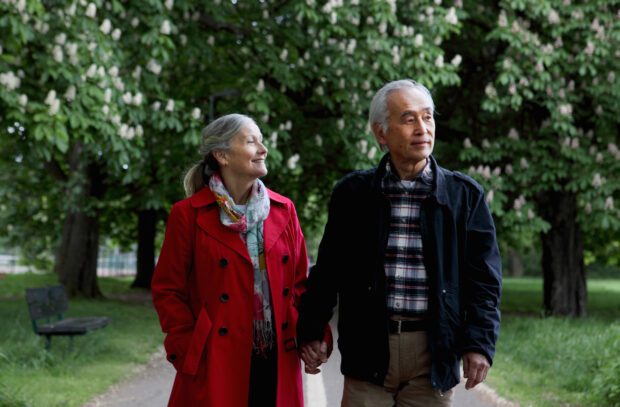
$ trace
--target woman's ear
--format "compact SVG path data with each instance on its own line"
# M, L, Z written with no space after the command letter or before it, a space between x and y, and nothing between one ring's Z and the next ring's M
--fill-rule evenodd
M227 156L226 151L222 150L214 150L212 154L215 159L221 167L226 166L227 164Z

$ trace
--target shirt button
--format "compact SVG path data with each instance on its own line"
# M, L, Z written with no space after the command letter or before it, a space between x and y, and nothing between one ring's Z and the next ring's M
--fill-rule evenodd
M395 302L395 307L397 308L401 308L401 303L399 302Z

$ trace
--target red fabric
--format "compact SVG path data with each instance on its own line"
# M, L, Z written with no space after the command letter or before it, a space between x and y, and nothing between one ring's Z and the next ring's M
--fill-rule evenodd
M204 188L191 197L174 205L169 216L164 240L152 283L153 301L166 337L164 343L168 358L178 370L168 406L217 406L246 407L248 403L249 374L252 348L253 268L246 248L238 233L220 224L217 204L210 188ZM271 201L271 210L264 224L264 238L267 266L275 321L278 365L277 407L303 406L301 371L299 357L292 341L296 334L297 311L294 305L303 290L307 274L307 255L303 235L291 200L268 190Z

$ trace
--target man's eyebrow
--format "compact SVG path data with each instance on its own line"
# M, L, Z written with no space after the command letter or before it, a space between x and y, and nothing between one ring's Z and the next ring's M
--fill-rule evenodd
M401 118L412 115L415 115L418 111L410 110L406 110L402 112L400 116ZM426 108L422 108L419 112L422 113L427 113L425 112L432 113L432 108L430 107L424 107Z

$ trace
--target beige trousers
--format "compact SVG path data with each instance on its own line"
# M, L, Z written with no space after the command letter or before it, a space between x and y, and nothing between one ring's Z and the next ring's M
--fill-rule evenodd
M430 381L430 373L431 359L427 339L427 333L423 331L417 332L406 332L389 335L389 343L390 359L388 371L383 386L345 376L343 395L341 407L428 407L436 406L447 407L452 406L453 390L442 393L432 388Z

